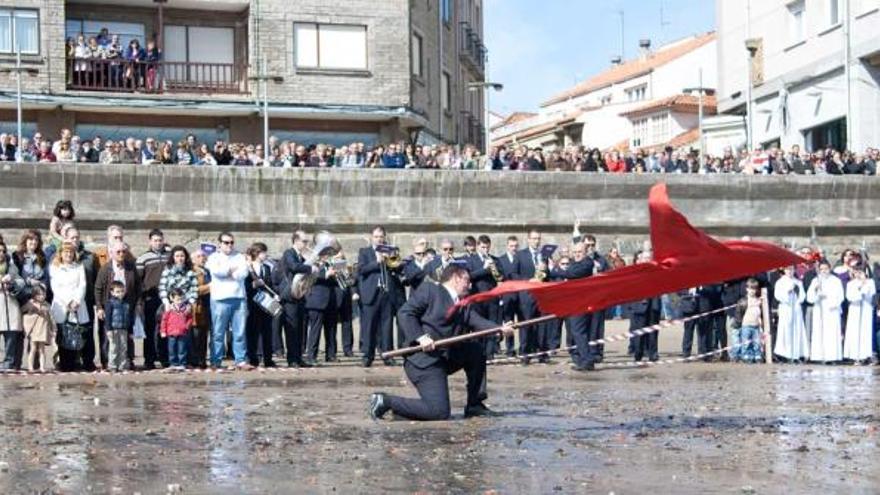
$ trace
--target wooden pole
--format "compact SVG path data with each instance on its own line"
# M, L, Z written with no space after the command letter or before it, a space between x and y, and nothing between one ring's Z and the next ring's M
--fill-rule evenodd
M492 328L434 341L435 349L447 347L457 343L478 339L483 337L495 335L501 332L502 326ZM413 346L386 352L381 354L381 359L386 359L404 356L422 351L421 346ZM520 328L535 325L557 319L555 315L544 316L512 324L514 328Z

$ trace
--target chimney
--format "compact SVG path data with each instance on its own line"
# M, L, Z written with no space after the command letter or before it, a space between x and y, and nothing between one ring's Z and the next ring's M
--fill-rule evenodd
M619 56L614 56L610 59L612 67L615 67L621 65L623 59Z
M644 38L639 40L640 55L640 59L645 60L650 56L651 52L651 39Z

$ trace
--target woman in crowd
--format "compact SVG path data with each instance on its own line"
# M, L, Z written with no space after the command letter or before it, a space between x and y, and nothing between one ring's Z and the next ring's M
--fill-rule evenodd
M89 316L85 300L87 284L84 268L78 259L77 246L69 242L63 242L59 251L53 258L49 271L51 289L53 293L53 299L51 308L53 318L59 327L57 334L59 342L59 369L63 371L73 371L81 364L81 350L65 349L63 345L65 324L70 323L81 325L85 329L89 328Z
M71 162L75 161L75 156L73 152L70 147L70 143L66 140L62 140L59 146L59 151L56 156L58 161L63 162Z
M73 52L73 56L75 60L74 67L74 84L80 86L88 86L91 82L89 75L90 71L89 65L90 51L85 39L84 35L80 34L77 37Z
M190 150L188 144L186 140L180 140L177 145L176 158L176 163L179 165L189 165L193 164L193 156Z
M199 284L197 278L195 271L194 273L190 255L184 246L178 245L171 249L166 266L163 271L158 286L158 290L159 296L166 310L171 308L171 303L169 296L172 289L180 289L184 296L184 302L192 307L197 301Z
M211 153L209 149L207 144L201 143L198 148L196 156L196 165L205 166L217 166L217 161Z
M173 150L173 144L169 141L164 141L157 155L157 160L162 164L175 164L175 156Z
M203 369L207 368L207 348L209 335L211 328L210 301L210 275L204 267L207 257L204 251L198 249L191 254L191 265L197 281L197 300L193 307L192 352L189 353L191 366Z
M0 330L5 342L5 355L4 360L0 366L0 370L8 371L17 370L21 367L23 349L23 329L21 323L21 313L18 298L25 284L20 276L17 268L8 252L7 245L0 240Z
M22 236L16 250L12 255L12 259L24 284L22 291L19 295L19 301L23 304L29 300L35 288L40 287L45 291L49 286L49 273L43 248L41 234L36 230L28 230Z
M246 326L246 336L247 354L251 365L256 367L260 364L259 359L261 354L264 367L276 367L272 357L272 317L262 310L254 300L256 293L266 286L271 279L271 271L269 266L266 262L268 255L268 248L264 243L258 242L251 245L246 252L249 274L245 281L246 295L248 303L248 314Z

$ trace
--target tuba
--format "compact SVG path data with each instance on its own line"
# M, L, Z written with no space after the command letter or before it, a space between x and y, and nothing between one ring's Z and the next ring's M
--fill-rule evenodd
M489 261L488 269L491 275L497 284L503 282L503 275L499 269L495 260L490 254L487 258L487 261Z
M334 255L339 252L340 246L335 237L330 233L326 231L321 231L315 235L315 247L310 252L303 264L313 266L323 258ZM291 296L295 299L302 299L308 295L317 279L317 275L313 273L307 274L296 274L291 283Z

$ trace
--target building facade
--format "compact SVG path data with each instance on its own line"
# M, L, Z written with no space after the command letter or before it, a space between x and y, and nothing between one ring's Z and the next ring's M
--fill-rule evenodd
M828 147L861 151L880 142L880 0L716 0L716 12L719 35L718 48L719 83L718 104L720 113L741 116L745 127L751 131L752 147L789 147L796 145L811 152Z
M561 92L543 103L537 115L494 130L492 141L497 144L521 143L530 146L553 148L570 145L582 145L592 148L636 148L663 145L696 128L697 96L682 94L688 89L704 88L706 115L714 111L714 102L711 98L716 86L716 35L711 32L689 37L652 49L650 41L642 40L638 57L626 61L614 60L611 68Z
M470 90L469 83L483 82L487 51L483 41L483 0L17 0L13 6L0 6L0 68L15 66L17 46L21 48L21 65L29 71L22 77L25 135L37 128L49 138L65 127L84 137L98 134L108 138L148 134L162 138L194 133L203 141L224 140L258 142L263 138L261 102L267 91L271 134L298 142L340 144L356 141L372 143L402 140L481 143L483 125L482 92ZM153 41L161 51L159 59L84 58L74 45L81 34L86 38L118 35L123 53L134 39L144 48ZM0 131L11 132L15 126L16 82L14 73L0 73Z

